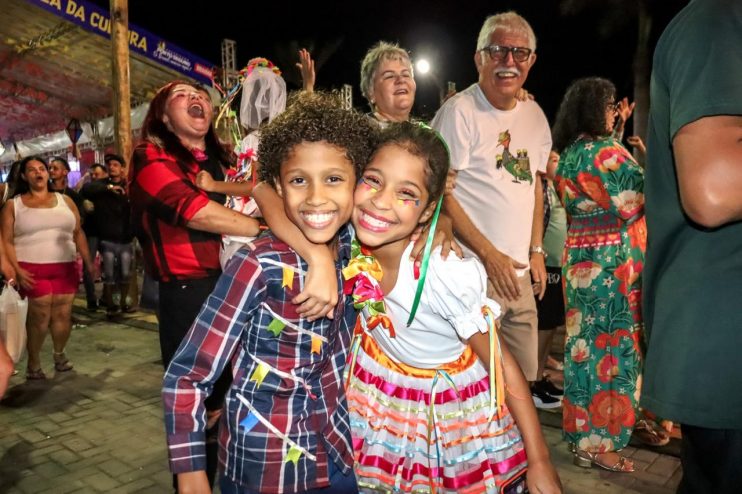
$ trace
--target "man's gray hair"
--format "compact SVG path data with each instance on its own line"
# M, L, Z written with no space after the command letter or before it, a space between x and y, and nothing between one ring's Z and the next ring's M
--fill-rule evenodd
M536 38L533 30L528 22L521 16L514 11L509 11L490 16L485 20L479 34L477 44L477 52L482 50L491 44L491 35L496 31L502 31L507 34L524 35L528 38L528 47L535 52L536 46Z
M370 48L362 60L361 69L360 86L362 95L373 105L369 97L373 83L374 77L383 60L398 60L408 63L412 72L412 65L408 53L397 44L380 41Z

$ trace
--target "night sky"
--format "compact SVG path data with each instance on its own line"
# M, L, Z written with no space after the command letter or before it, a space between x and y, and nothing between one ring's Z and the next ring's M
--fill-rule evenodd
M453 80L460 91L477 79L473 56L478 32L486 15L512 9L524 16L531 24L537 36L537 60L524 87L534 94L551 122L567 85L577 77L596 75L609 78L617 85L619 96L631 96L633 91L631 70L637 35L637 24L631 0L570 0L590 6L575 15L565 15L560 8L564 0L405 2L396 1L294 2L270 1L208 2L129 0L129 21L155 33L191 52L217 64L221 62L220 46L223 37L237 41L237 66L241 69L251 57L265 56L282 68L290 89L299 74L292 66L299 59L294 50L306 46L318 61L317 86L321 88L339 88L344 82L354 86L354 106L368 110L359 92L360 61L368 48L378 40L395 41L410 52L413 59L424 57L429 60L442 84ZM414 116L432 116L437 106L437 87L431 78L418 74L416 78L418 87ZM658 0L648 2L654 19L652 37L654 42L669 21L688 0ZM612 5L621 5L618 15L609 16ZM105 7L107 2L95 1Z

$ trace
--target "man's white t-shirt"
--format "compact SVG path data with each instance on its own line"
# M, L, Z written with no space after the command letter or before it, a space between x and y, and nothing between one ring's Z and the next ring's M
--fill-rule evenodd
M512 110L502 111L492 106L486 98L479 85L475 83L446 102L432 121L432 126L442 134L450 150L452 168L458 171L454 195L479 231L500 251L521 263L528 264L535 199L535 180L537 171L544 174L552 142L548 121L538 104L533 101L518 102ZM475 255L470 249L463 247L467 255Z

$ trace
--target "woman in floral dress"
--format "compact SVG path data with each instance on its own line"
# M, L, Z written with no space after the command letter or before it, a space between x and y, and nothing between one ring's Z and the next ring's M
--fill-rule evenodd
M644 214L643 171L623 145L611 136L616 116L616 91L612 82L598 78L586 78L575 81L568 90L560 106L555 127L554 143L561 156L556 174L557 188L570 220L563 261L563 275L566 304L566 332L563 413L564 438L574 447L576 464L586 467L594 465L614 471L633 472L633 462L617 453L628 444L635 426L655 430L639 417L638 404L641 384L643 324L641 314L641 279L646 243L646 230Z

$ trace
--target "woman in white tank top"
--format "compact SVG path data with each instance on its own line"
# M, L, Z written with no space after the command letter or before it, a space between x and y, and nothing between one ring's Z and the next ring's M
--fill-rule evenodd
M54 351L54 365L57 372L72 370L72 365L67 358L64 351L71 329L71 308L79 280L75 266L76 255L79 250L87 270L92 271L92 265L85 237L80 227L80 218L76 207L70 198L48 190L48 172L46 163L40 157L27 157L20 162L20 179L13 200L8 200L1 213L2 239L10 264L14 268L21 293L29 297L29 310L27 319L28 347L27 379L44 379L45 375L41 367L40 352L48 329L51 329Z

